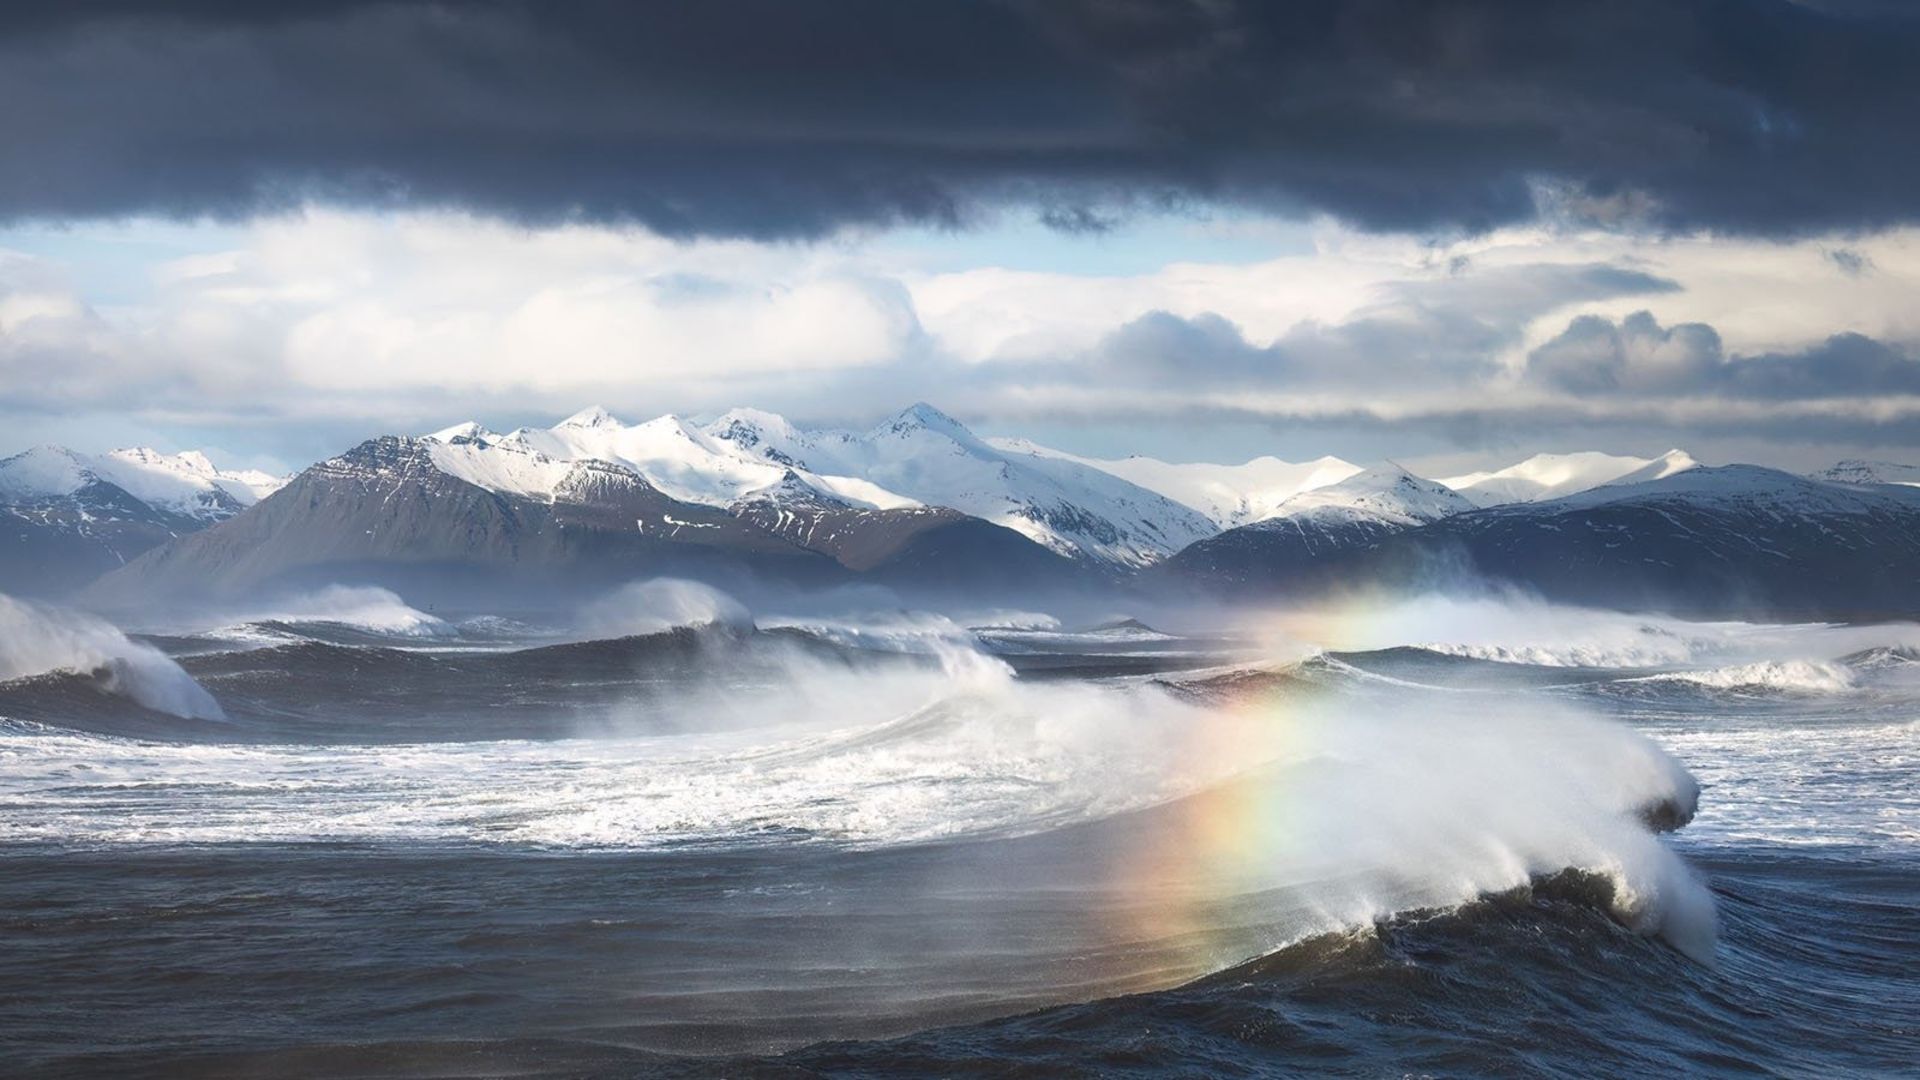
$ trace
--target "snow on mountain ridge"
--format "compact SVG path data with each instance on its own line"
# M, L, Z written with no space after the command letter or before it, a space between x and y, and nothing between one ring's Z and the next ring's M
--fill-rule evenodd
M469 420L423 436L425 440L447 443L463 440L475 440L488 441L500 437L477 422Z
M434 436L427 436L428 452L435 467L448 474L491 491L528 497L551 502L559 486L573 469L572 461L557 461L533 449L468 435L460 435L444 441Z
M1624 486L1663 480L1703 466L1689 454L1679 449L1672 449L1650 461L1642 467L1598 486L1605 487Z
M1336 483L1362 471L1361 467L1331 455L1296 464L1266 455L1237 465L1203 463L1177 464L1137 455L1118 460L1086 458L1043 447L1023 439L989 439L989 443L1006 450L1062 458L1090 466L1167 497L1204 515L1221 528L1231 528L1271 516L1284 501L1302 492Z
M279 489L288 480L257 470L220 470L202 451L192 450L170 455L142 447L110 451L105 457L111 460L106 469L111 480L144 501L179 501L205 491L207 483L221 490L243 505L249 505Z
M1215 530L1204 516L1177 502L1087 465L994 448L948 414L919 402L864 432L800 428L774 413L734 408L701 428L671 414L628 426L595 407L548 429L523 428L503 436L489 436L477 425L459 425L429 437L436 467L479 486L552 500L564 463L593 458L629 468L664 493L681 501L725 508L749 498L764 501L800 483L833 501L869 510L945 506L1013 529L1057 552L1127 565L1145 565Z
M928 505L947 507L1008 527L1057 552L1128 566L1147 565L1216 530L1204 516L1173 500L1079 462L995 447L946 413L919 402L860 435L843 432L821 432L805 449L807 463L833 462L834 471L855 474Z
M1388 463L1361 471L1337 483L1303 492L1284 501L1272 515L1255 523L1255 527L1270 522L1277 523L1302 519L1329 520L1362 519L1382 524L1403 527L1422 525L1477 508L1471 501L1441 482L1421 478L1394 464Z
M559 422L554 428L559 429L600 428L622 426L620 422L606 409L597 405L593 405L581 410Z
M1554 501L1557 506L1584 507L1615 503L1655 503L1674 499L1695 506L1750 509L1772 516L1789 515L1822 516L1866 514L1888 505L1920 505L1920 491L1906 485L1862 485L1804 477L1763 466L1739 464L1715 467L1698 466L1639 483L1604 485Z
M30 498L68 496L98 477L87 459L71 450L56 446L37 446L0 460L0 501L15 502Z
M1848 458L1827 469L1811 475L1813 479L1834 482L1857 484L1889 484L1920 487L1920 466L1889 462Z
M869 432L869 438L921 429L939 433L960 441L980 443L977 436L956 419L925 402L917 402L898 413Z
M1540 453L1505 468L1437 479L1442 484L1460 493L1480 507L1553 499L1604 485L1657 479L1698 465L1687 453L1676 449L1654 459L1594 452Z
M256 470L222 471L200 450L170 455L145 447L119 449L100 455L87 455L58 446L40 446L0 461L0 502L69 498L92 482L110 483L155 510L205 520L222 520L277 490L287 480Z

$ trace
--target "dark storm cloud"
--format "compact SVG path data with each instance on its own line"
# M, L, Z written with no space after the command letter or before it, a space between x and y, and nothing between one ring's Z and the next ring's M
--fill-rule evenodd
M680 234L805 237L857 222L963 224L995 206L1023 206L1060 229L1100 230L1131 211L1224 204L1282 213L1329 212L1368 228L1487 227L1551 212L1629 226L1702 227L1775 235L1913 221L1920 213L1920 142L1908 134L1920 90L1920 24L1900 6L1772 0L1596 0L1578 3L1256 2L943 2L750 0L394 3L74 0L0 8L1 216L81 217L139 212L239 215L315 197L381 205L448 205L529 220L624 220Z
M1739 356L1727 355L1717 332L1705 324L1690 323L1664 327L1643 310L1617 323L1596 315L1573 319L1565 331L1529 354L1527 376L1538 383L1582 395L1688 396L1782 401L1920 394L1920 362L1904 349L1855 333L1835 334L1819 344L1797 352Z

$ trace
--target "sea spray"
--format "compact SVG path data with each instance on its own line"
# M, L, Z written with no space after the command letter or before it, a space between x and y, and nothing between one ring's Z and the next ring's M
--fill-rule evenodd
M579 614L580 629L594 637L650 635L681 627L715 626L739 630L753 629L753 618L744 606L724 592L706 584L683 579L659 578L629 583L590 603Z
M457 636L459 631L443 619L410 606L398 593L378 586L336 584L310 591L291 593L265 601L201 613L189 623L167 625L168 630L210 634L221 639L270 644L297 639L319 628L337 628L359 634L408 639L435 639Z
M150 645L128 639L119 629L95 616L0 595L0 680L54 672L101 675L107 688L152 709L191 719L224 719L220 705L174 661Z
M1711 941L1710 903L1644 821L1653 809L1676 821L1690 815L1698 787L1677 763L1635 732L1564 707L1521 706L1493 695L1424 695L1414 686L1384 698L1335 689L1287 699L1211 700L1148 682L1024 681L970 645L965 630L936 617L901 616L840 625L828 650L817 635L750 633L779 658L764 686L738 686L734 631L699 656L715 670L653 709L648 736L623 735L617 723L586 738L371 746L149 746L81 736L19 740L6 796L18 800L0 831L17 838L77 840L455 842L604 850L790 841L864 849L1021 838L1060 849L1030 866L1027 887L1049 888L1074 875L1117 904L1158 915L1138 932L1142 940L1202 943L1181 970L1203 970L1300 935L1412 908L1458 903L1572 866L1615 880L1621 920L1697 951ZM640 590L648 618L742 611L722 594L671 587ZM118 786L54 785L86 762L96 776L164 779L177 798L129 797ZM845 661L851 649L901 657L879 668ZM1089 846L1071 830L1092 827L1109 839Z

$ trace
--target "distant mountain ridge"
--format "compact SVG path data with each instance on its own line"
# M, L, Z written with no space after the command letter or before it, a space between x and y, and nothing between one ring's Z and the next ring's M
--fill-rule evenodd
M1920 487L1833 483L1755 466L1693 467L1655 480L1601 485L1555 499L1502 504L1397 527L1376 527L1347 543L1305 552L1285 531L1258 524L1230 531L1178 554L1155 572L1160 582L1227 595L1311 597L1358 587L1428 588L1466 581L1507 582L1555 600L1600 607L1669 611L1687 615L1816 618L1910 618L1920 611Z
M103 606L345 581L435 584L451 599L495 589L586 588L663 573L788 588L864 583L1015 601L1053 588L1138 587L1238 601L1470 579L1504 581L1553 597L1607 606L1667 606L1692 612L1920 613L1920 470L1882 462L1844 462L1810 479L1756 466L1705 467L1678 449L1650 459L1593 453L1539 454L1506 468L1429 480L1391 462L1364 467L1331 456L1296 464L1268 457L1233 466L1080 457L1014 438L984 439L933 406L918 403L864 431L801 427L773 413L740 407L702 424L671 415L633 424L593 407L550 426L495 432L472 420L421 436L383 435L307 469L281 488L272 476L220 472L203 455L124 451L92 458L46 447L0 461L0 530L0 590L72 590L88 583L85 600Z
M1440 483L1457 491L1478 507L1521 502L1535 502L1561 497L1609 484L1627 484L1659 479L1698 466L1698 462L1677 448L1651 459L1586 452L1560 454L1542 453L1502 469L1439 479Z
M627 425L596 406L547 429L523 428L501 435L469 422L428 436L436 463L445 471L489 490L545 499L570 462L592 459L623 465L672 498L699 505L725 508L784 484L792 497L805 490L852 508L874 511L943 507L1014 530L1060 555L1122 567L1147 565L1215 530L1203 514L1166 497L1079 462L1000 448L980 439L957 420L922 402L863 432L800 428L773 413L737 408L702 426L672 415Z
M1249 580L1258 581L1258 568L1316 565L1377 544L1398 533L1476 509L1470 501L1443 484L1415 476L1403 468L1389 463L1362 471L1339 482L1301 492L1279 504L1271 515L1191 545L1168 560L1164 569L1174 575L1219 581Z
M224 520L275 490L288 480L255 470L220 470L199 450L169 455L146 447L122 449L92 456L56 446L39 446L0 460L0 502L11 506L30 499L67 497L94 483L112 483L157 512L210 521Z
M1302 492L1336 483L1362 471L1361 466L1330 456L1298 464L1265 455L1238 465L1176 464L1136 455L1122 459L1098 459L1076 456L1018 439L988 440L1005 450L1073 461L1112 474L1201 512L1220 528L1229 528L1271 517L1283 502Z
M1889 462L1853 459L1842 461L1823 471L1813 474L1813 478L1842 483L1857 484L1891 484L1909 486L1920 486L1920 466L1909 465Z
M506 592L537 599L653 576L680 575L741 585L823 586L865 580L913 585L956 584L992 573L1004 584L1075 580L1076 565L1011 530L944 508L858 506L822 493L785 470L780 480L721 507L677 498L625 463L590 457L559 461L530 446L499 451L482 431L458 430L427 437L382 436L310 468L250 510L211 528L180 537L95 580L84 599L99 606L125 607L159 598L190 601L343 581L389 584L457 601ZM680 491L696 481L681 475Z
M92 456L56 446L39 446L0 460L0 591L53 595L74 588L173 538L231 518L276 489L285 480L258 471L222 471L198 451L169 455L147 448L129 448Z

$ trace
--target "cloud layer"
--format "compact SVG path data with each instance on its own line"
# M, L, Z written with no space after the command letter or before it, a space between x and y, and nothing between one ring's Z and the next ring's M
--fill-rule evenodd
M1835 334L1821 342L1790 353L1753 356L1728 355L1716 330L1703 323L1686 323L1664 328L1648 311L1638 311L1617 323L1597 315L1576 317L1561 334L1530 353L1527 374L1534 381L1581 395L1686 397L1805 403L1822 399L1920 397L1920 366L1911 351L1856 333Z
M1248 264L1174 263L1132 276L972 268L930 272L882 244L785 245L730 241L675 242L641 230L580 225L527 229L461 214L311 212L253 222L232 247L155 264L149 296L99 308L49 260L0 252L0 411L12 430L58 428L61 416L117 416L116 423L232 430L241 445L272 437L295 462L380 431L431 430L470 416L501 424L556 418L594 401L634 417L754 404L818 422L864 424L913 400L930 399L966 418L1024 432L1048 424L1162 427L1189 458L1332 450L1309 439L1287 450L1254 437L1227 450L1209 440L1220 421L1282 433L1339 426L1462 446L1579 441L1639 453L1713 437L1920 445L1920 325L1909 298L1920 275L1920 231L1790 243L1507 230L1445 246L1324 227L1309 250Z
M1892 225L1920 218L1920 142L1910 138L1912 102L1920 99L1920 21L1901 5L1777 0L1584 0L1547 4L1402 0L1148 3L711 0L700 3L304 0L292 4L77 2L10 7L0 19L1 218L145 214L246 216L321 199L364 205L456 208L525 222L634 221L667 235L776 238L821 235L850 225L963 224L1011 206L1064 229L1098 229L1137 210L1224 204L1295 216L1323 213L1375 230L1483 229L1541 218L1656 230L1706 228L1769 237Z

